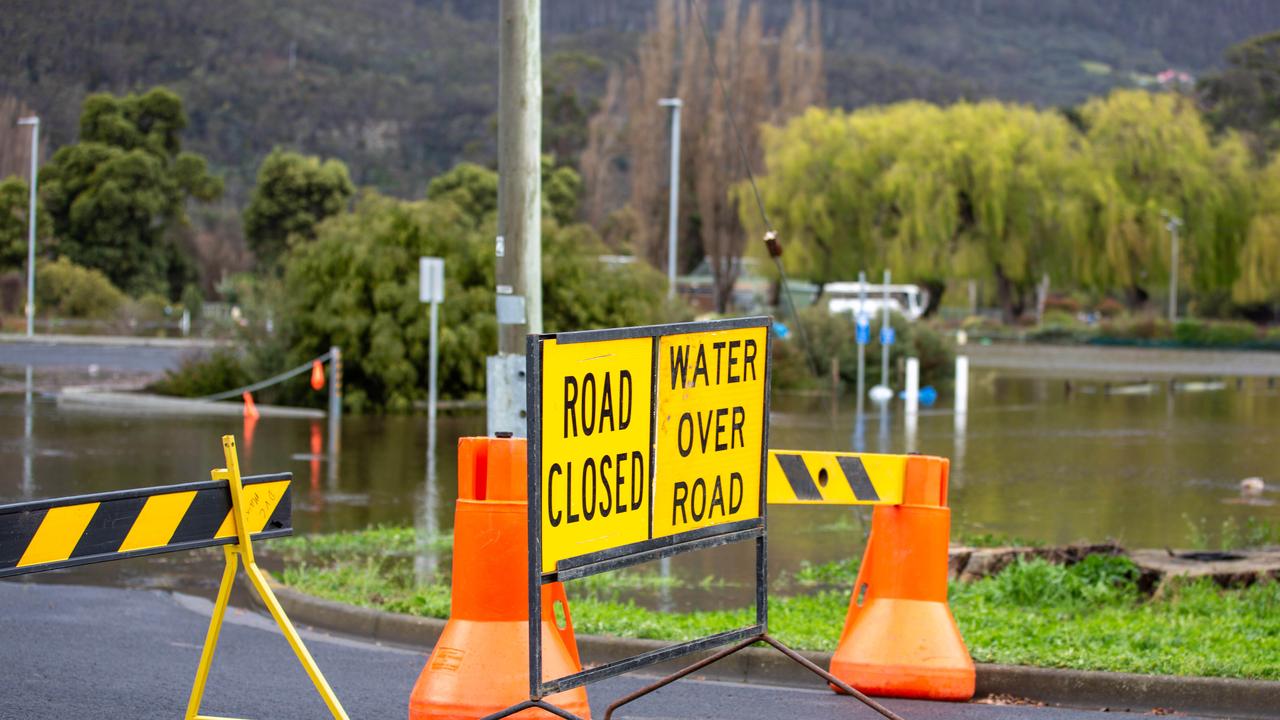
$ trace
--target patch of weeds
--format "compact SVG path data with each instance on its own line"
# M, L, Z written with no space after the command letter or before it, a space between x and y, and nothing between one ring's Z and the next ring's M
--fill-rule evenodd
M997 532L970 532L960 534L956 541L959 545L978 548L1021 547L1041 547L1045 545L1044 541L1028 539Z
M851 587L856 578L860 565L860 558L854 558L818 564L813 564L807 561L802 561L801 566L794 575L794 579L797 584L804 587L827 586L840 586Z
M453 538L450 533L421 538L413 527L381 525L362 530L294 536L274 541L270 544L271 551L290 559L326 559L339 561L367 557L398 557L411 556L423 550L444 551L453 549Z

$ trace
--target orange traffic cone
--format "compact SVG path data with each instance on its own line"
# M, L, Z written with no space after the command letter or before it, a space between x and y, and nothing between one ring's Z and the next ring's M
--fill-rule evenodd
M873 695L942 700L968 700L975 689L975 668L946 600L950 511L947 505L948 460L936 457L912 456L907 461L903 504L875 507L868 543L854 589L842 636L831 663L830 672L859 690Z
M323 389L325 385L325 376L323 366L320 360L313 361L310 382L311 387L316 391Z
M528 624L528 567L526 442L523 438L460 438L458 453L458 498L455 517L451 616L410 695L409 720L470 720L494 713L529 699ZM558 583L544 587L541 617L544 681L578 672L581 665L563 586ZM590 718L586 690L581 687L545 698L548 702L583 718ZM512 717L521 718L553 718L552 714L531 708ZM560 602L567 625L559 630L552 607Z

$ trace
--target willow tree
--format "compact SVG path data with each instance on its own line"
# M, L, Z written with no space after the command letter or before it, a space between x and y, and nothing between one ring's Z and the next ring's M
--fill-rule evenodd
M952 135L945 147L955 194L955 226L956 268L962 275L979 276L988 272L994 281L1006 321L1013 321L1022 312L1034 287L1045 275L1063 282L1072 280L1072 243L1083 224L1076 188L1088 169L1081 136L1059 113L993 102L974 105L960 103L948 109L945 120Z
M1241 270L1232 287L1232 299L1241 305L1280 302L1280 156L1276 156L1257 176L1258 192L1256 210L1250 221L1246 242L1241 252L1240 261Z
M851 113L811 111L784 127L765 131L767 174L761 185L766 204L788 243L787 266L796 274L820 283L853 277L859 269L891 268L897 275L929 286L936 302L949 277L960 275L994 278L1008 317L1018 314L1032 286L1047 272L1066 280L1073 274L1069 250L1072 234L1083 225L1084 205L1076 201L1071 191L1087 162L1080 136L1059 114L993 102L957 105L944 109L925 103L911 102Z
M1092 152L1101 169L1114 179L1116 195L1109 200L1107 228L1095 238L1099 243L1091 247L1089 276L1096 286L1124 288L1135 305L1145 301L1151 288L1166 285L1171 261L1166 212L1183 219L1180 279L1190 280L1193 288L1204 290L1231 285L1238 272L1237 258L1247 232L1250 200L1248 152L1240 139L1231 133L1215 143L1201 115L1189 99L1179 94L1124 90L1087 102L1081 110Z

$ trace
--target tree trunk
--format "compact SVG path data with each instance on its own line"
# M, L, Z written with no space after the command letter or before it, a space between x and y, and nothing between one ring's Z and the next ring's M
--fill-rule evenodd
M941 299L946 289L946 283L940 280L926 280L921 282L921 284L928 294L927 304L922 317L929 317L933 316L940 306Z
M1024 309L1024 299L1019 288L1003 274L1001 269L998 265L995 269L995 277L997 285L997 293L1002 311L1002 319L1007 324L1016 324Z

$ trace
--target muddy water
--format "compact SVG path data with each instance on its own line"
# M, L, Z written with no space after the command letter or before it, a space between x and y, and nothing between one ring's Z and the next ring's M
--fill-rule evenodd
M1180 546L1189 543L1194 522L1215 533L1229 518L1242 525L1248 517L1280 521L1280 468L1280 392L1258 381L1195 392L1168 393L1164 386L1107 393L1102 385L1076 384L1069 390L1061 380L975 372L969 411L961 424L946 406L923 410L913 431L895 410L883 415L874 410L859 424L847 396L833 407L829 399L775 395L770 438L775 448L920 452L952 458L953 537L971 533L998 533L1052 543L1112 538L1131 546ZM337 465L322 457L326 443L324 420L261 419L250 434L240 418L176 418L61 409L50 399L0 395L0 503L205 479L210 468L221 465L220 435L238 435L244 472L294 472L294 527L305 533L361 528L377 524L413 524L427 535L451 532L456 470L453 448L458 437L484 432L482 416L441 417L434 472L427 463L424 417L345 417ZM860 553L870 515L863 509L774 507L770 513L770 569L773 576L794 573L805 562L822 563ZM716 550L675 559L668 569L692 588L665 594L661 605L716 607L745 602L751 571L748 547ZM157 573L177 572L187 561L132 560L79 571L96 581L151 585ZM1238 503L1240 479L1262 476L1270 487L1259 504ZM448 553L430 560L447 566ZM710 577L713 590L695 587Z

